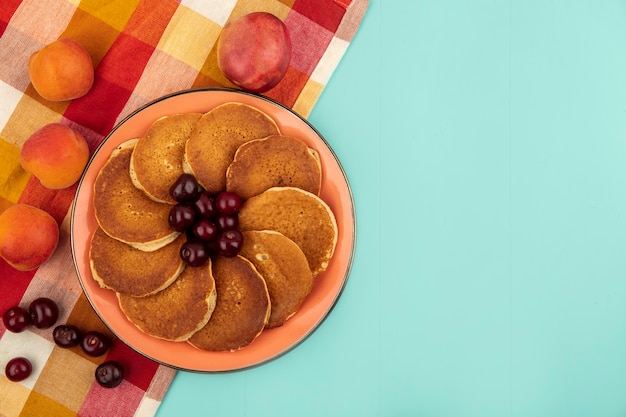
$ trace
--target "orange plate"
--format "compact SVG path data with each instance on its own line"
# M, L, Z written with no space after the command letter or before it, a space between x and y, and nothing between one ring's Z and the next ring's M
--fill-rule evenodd
M88 300L102 320L119 339L140 353L158 362L179 369L200 372L218 372L238 370L258 365L280 356L296 346L315 330L330 312L344 288L349 275L355 247L355 213L351 191L345 174L336 156L326 141L310 124L283 105L266 98L236 90L210 88L183 91L158 99L137 110L116 126L94 153L80 182L72 210L71 237L72 250L79 280ZM92 277L89 265L89 244L92 234L97 226L93 206L93 184L98 173L116 146L129 139L141 136L156 119L169 114L192 112L206 112L225 102L240 102L256 107L274 118L283 134L299 138L318 151L322 160L323 176L321 196L335 213L339 232L336 250L328 269L316 278L313 290L296 314L281 327L265 331L250 345L236 352L209 352L199 350L186 343L168 342L146 335L129 322L120 310L114 292L100 288Z

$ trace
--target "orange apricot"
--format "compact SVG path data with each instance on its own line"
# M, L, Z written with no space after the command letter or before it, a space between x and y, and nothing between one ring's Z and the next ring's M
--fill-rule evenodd
M28 62L28 73L33 86L40 96L49 101L63 101L70 100L84 96L92 87L94 80L94 68L92 59L87 50L75 40L64 38L51 43L31 55Z
M12 267L20 271L29 271L37 268L52 256L58 244L59 238L59 227L55 219L47 212L31 205L19 203L9 207L0 214L0 256Z
M90 153L87 142L81 134L67 126L59 123L51 123L35 131L24 143L20 151L20 163L24 170L36 176L44 187L51 189L61 189L69 187L78 181L89 159Z

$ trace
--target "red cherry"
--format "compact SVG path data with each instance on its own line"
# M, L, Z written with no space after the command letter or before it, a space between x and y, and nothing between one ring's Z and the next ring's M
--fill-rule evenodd
M24 309L18 306L10 308L6 310L3 316L3 322L6 328L10 331L15 333L19 333L26 329L26 328L30 322L30 316L28 312Z
M29 306L30 319L32 324L39 329L45 329L50 327L55 324L58 318L59 312L57 304L49 298L41 297L33 300Z
M226 214L231 214L236 213L241 209L242 201L239 195L233 192L224 191L217 195L216 200L216 207L219 213Z
M215 202L212 196L207 192L203 190L196 198L193 202L192 205L198 215L198 217L206 219L211 219L215 216L216 212Z
M96 369L95 374L95 378L98 384L106 388L113 388L117 386L122 382L124 374L124 370L121 364L116 361L111 360L103 363L99 365Z
M210 255L209 249L203 242L197 241L187 241L181 246L180 255L184 262L188 265L193 267L197 267L203 265L209 259Z
M21 381L29 377L32 371L32 366L29 360L23 357L19 357L11 359L6 365L5 370L6 377L11 381L16 382Z
M107 336L99 332L95 331L90 331L85 334L80 342L83 351L88 355L93 357L97 357L103 355L112 345L112 340Z
M235 229L236 230L227 230L221 233L217 241L219 254L226 257L233 257L237 255L240 251L243 245L243 236L240 231Z
M238 225L239 225L238 216L235 212L232 214L220 214L216 217L215 221L217 226L220 230L228 230L237 229Z
M196 219L196 213L192 206L186 203L173 205L170 210L168 218L168 223L170 227L179 232L183 232L193 225Z
M217 228L214 223L207 219L201 219L194 224L192 228L192 232L194 236L200 240L207 242L213 240L217 234Z
M169 190L170 195L175 201L179 202L183 202L190 201L196 198L200 190L199 184L194 176L190 174L182 173L179 177L172 185Z
M81 342L82 335L80 331L76 326L72 325L60 325L55 327L53 331L53 339L56 344L61 347L67 348L71 347L76 346Z

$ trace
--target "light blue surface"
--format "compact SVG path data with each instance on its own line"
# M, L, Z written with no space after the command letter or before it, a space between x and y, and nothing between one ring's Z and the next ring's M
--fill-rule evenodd
M332 314L311 337L290 353L264 366L236 373L209 375L179 372L157 416L504 416L625 416L626 407L626 3L622 0L371 1L360 30L309 119L336 150L350 180L356 203L358 231L357 251L349 283Z

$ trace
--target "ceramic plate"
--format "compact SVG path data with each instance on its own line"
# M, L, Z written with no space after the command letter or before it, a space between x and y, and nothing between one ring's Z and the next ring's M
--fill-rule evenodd
M298 345L319 326L333 308L345 285L349 275L355 246L355 219L353 199L347 179L338 159L324 138L307 122L289 109L278 103L263 97L235 90L221 89L199 89L183 91L163 97L140 108L117 125L95 151L79 184L72 211L71 232L72 250L79 280L87 298L98 315L117 337L136 351L160 363L183 370L202 372L222 372L249 368L276 358ZM321 196L335 213L339 232L336 250L328 269L316 278L313 290L296 314L281 327L265 331L247 347L235 352L209 352L199 350L185 343L163 341L144 334L128 321L119 308L115 292L100 288L91 275L89 264L89 242L97 226L93 206L93 184L98 173L116 146L126 140L141 136L156 119L169 114L192 112L206 112L225 102L238 102L254 106L274 118L283 134L299 138L318 151L322 160L323 174Z

